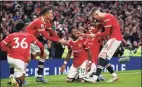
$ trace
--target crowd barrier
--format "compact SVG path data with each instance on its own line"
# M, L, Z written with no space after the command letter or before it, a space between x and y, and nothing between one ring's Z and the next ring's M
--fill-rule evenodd
M48 59L50 60L46 60L45 65L45 66L43 74L44 76L49 75L56 75L67 74L68 71L72 63L72 60L71 60L68 62L66 70L65 69L64 73L60 73L60 68L63 63L64 60L62 59ZM142 58L138 57L132 57L130 61L124 64L120 64L118 61L118 59L119 58L115 57L111 59L110 62L112 65L115 71L121 71L130 70L134 70L141 69L141 60ZM36 60L32 60L28 65L27 69L26 70L26 76L37 76L37 69L38 61ZM9 72L9 66L7 62L8 61L0 61L0 78L8 78L10 73ZM104 72L107 72L105 69Z

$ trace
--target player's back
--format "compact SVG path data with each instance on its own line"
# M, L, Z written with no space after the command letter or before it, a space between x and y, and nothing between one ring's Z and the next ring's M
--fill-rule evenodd
M45 22L43 18L41 17L40 17L36 19L29 24L26 28L26 32L27 32L35 36L36 37L38 37L40 32L41 31L42 31L48 28L51 28L52 26L50 22L50 21Z
M33 42L33 35L30 34L26 32L18 32L10 34L7 38L9 41L9 43L8 43L11 47L9 51L8 52L8 56L19 59L24 60L22 61L27 62L27 58L29 57L30 51L30 43Z
M44 26L40 24L42 24L41 17L40 17L36 19L31 22L26 28L26 32L27 32L35 36L36 38L39 34L38 28L39 30L41 26Z
M120 28L120 26L117 19L116 18L116 17L111 14L107 13L104 19L105 27L111 26L110 37L111 38L116 38L118 40L122 40L122 34Z

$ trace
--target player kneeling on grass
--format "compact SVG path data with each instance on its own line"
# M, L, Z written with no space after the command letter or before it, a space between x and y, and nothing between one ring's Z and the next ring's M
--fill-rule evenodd
M79 75L79 80L80 82L84 82L86 81L82 79L85 77L86 73L90 68L91 64L91 60L92 58L91 53L89 47L87 43L87 40L83 39L80 39L79 36L79 31L76 27L72 27L70 31L68 32L71 33L71 38L73 38L69 41L68 46L69 50L65 60L64 63L61 68L61 72L63 72L66 67L66 65L71 56L71 55L73 51L73 63L71 67L70 68L67 78L67 82L72 82L77 78L75 77Z
M103 39L99 37L95 37L93 38L87 38L89 47L90 47L90 49L92 56L92 61L91 68L89 72L87 72L86 77L87 78L92 77L95 72L96 72L98 61L98 55L100 50L101 44L102 46L102 41ZM95 29L94 25L90 25L88 28L88 32L84 33L87 34L89 34L99 32L101 31L101 29L96 27ZM99 82L100 81L104 81L105 80L103 76L101 75L100 74L97 80ZM84 38L86 38L85 36Z
M19 87L23 87L22 86L24 82L25 77L26 63L28 63L28 61L30 54L30 45L31 43L35 44L40 47L41 53L41 58L44 54L44 47L33 35L23 31L25 27L25 24L23 22L19 22L16 26L16 28L17 32L10 34L1 42L1 48L3 51L7 51L7 58L8 62L10 65L10 66L14 68L14 77L11 77L10 80L11 81L13 86Z

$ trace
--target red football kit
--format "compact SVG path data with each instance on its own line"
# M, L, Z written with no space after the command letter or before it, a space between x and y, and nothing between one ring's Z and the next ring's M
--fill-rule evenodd
M87 51L84 49L88 49L89 47L87 43L87 40L86 39L82 39L78 38L76 41L70 40L69 45L68 43L69 50L72 50L74 59L73 60L73 66L77 68L78 67L86 60L87 60L88 56Z
M100 33L96 33L96 35L95 33L96 37L100 37L109 36L109 39L114 38L116 38L116 40L122 41L123 37L122 39L122 34L120 30L120 26L117 19L112 15L108 13L106 13L106 15L101 21L101 22L104 26L105 27L105 31Z
M26 32L17 32L10 34L1 42L1 46L2 50L7 51L8 55L7 53L8 56L13 58L23 60L21 61L27 62L28 60L29 55L30 57L30 45L31 43L35 44L41 48L41 52L43 53L44 49L44 47L33 35ZM6 46L10 46L10 48L8 47Z
M36 37L38 37L40 33L47 39L58 42L59 38L56 34L52 29L52 25L51 25L50 21L47 21L45 24L45 22L43 18L44 17L40 17L36 19L29 24L26 29L27 32L30 33ZM45 29L47 29L49 32L48 34L48 31L47 33ZM50 37L49 34L50 32L51 35L51 36ZM52 37L51 37L52 36L54 36Z
M100 47L102 42L100 38L101 37L96 37L94 38L87 38L88 42L88 47L89 45L92 56L92 63L93 61L96 65L98 60L98 55L100 51ZM87 32L87 34L91 34L93 32Z

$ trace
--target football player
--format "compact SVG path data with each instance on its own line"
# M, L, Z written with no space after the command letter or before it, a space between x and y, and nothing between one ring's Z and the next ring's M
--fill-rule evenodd
M44 8L41 12L41 16L33 21L27 26L26 31L31 34L38 38L39 36L40 38L40 34L47 39L52 41L59 42L63 44L65 44L68 42L63 39L60 39L54 31L53 29L52 31L52 26L51 21L52 21L54 17L53 12L51 8ZM38 77L37 75L36 80L37 82L41 82L45 83L48 82L48 81L44 79L42 75L43 73L44 63L47 55L45 52L45 55L41 58L40 59L38 63L38 73L37 71ZM33 44L31 44L31 53L32 53L34 57L39 56L37 55L41 52L40 51L39 47ZM50 32L50 36L49 34Z
M71 38L73 38L69 41L68 46L69 50L65 60L61 68L61 72L63 72L69 59L70 59L72 53L73 51L73 63L71 67L70 68L67 78L67 82L73 82L76 78L78 75L79 73L79 81L82 82L86 82L82 79L85 77L87 70L88 72L91 66L91 60L92 58L90 50L86 39L82 38L79 37L79 31L76 27L72 27L70 31L68 32L71 34Z
M12 83L12 85L16 86L17 87L22 87L23 82L24 83L26 68L26 63L28 63L30 54L30 45L31 43L35 44L39 47L41 52L40 56L43 57L44 55L44 46L35 38L37 37L35 37L31 34L23 31L25 28L25 24L23 22L19 22L16 26L16 28L17 32L10 34L3 40L2 40L1 44L1 48L3 51L7 51L7 60L10 65L10 66L14 68L14 77L11 77L10 79Z
M112 79L111 79L108 81L106 82L113 82L118 80L119 78L117 74L116 74L108 60L110 60L118 47L119 47L123 39L122 36L120 28L120 26L117 19L112 14L106 13L101 12L98 8L92 8L91 13L90 11L90 16L91 16L96 19L100 21L104 26L105 29L104 32L98 33L94 33L86 35L88 37L93 37L91 38L98 37L105 37L107 36L109 38L107 42L103 47L100 53L99 52L99 57L98 61L99 60L96 72L93 76L92 78L88 79L86 79L86 81L90 81L91 82L96 83L96 81L98 77L101 73L103 68L105 67L110 73L112 75Z

